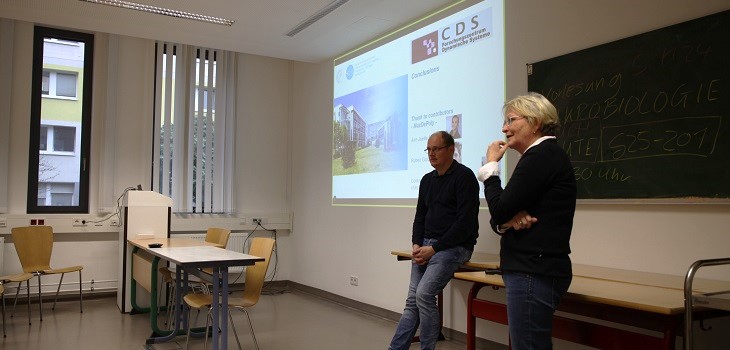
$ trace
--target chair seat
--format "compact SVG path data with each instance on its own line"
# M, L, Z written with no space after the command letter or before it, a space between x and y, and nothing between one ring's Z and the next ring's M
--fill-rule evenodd
M183 299L188 306L192 308L199 309L206 307L212 304L212 295L208 294L196 293L191 293L185 295Z
M70 266L72 267L67 267L55 269L50 269L42 270L41 273L46 274L53 274L66 273L79 271L83 270L83 266Z
M14 303L14 307L17 303L18 297L22 283L22 282L26 282L27 293L28 303L28 320L29 324L31 323L30 318L30 303L29 280L35 276L30 273L21 273L12 275L0 276L0 295L3 295L2 303L3 311L3 332L5 337L5 319L4 288L4 284L9 283L18 283L16 290L16 295Z
M173 274L172 276L173 271L171 271L168 267L164 266L163 267L159 267L158 270L163 279L164 282L168 282L173 280Z
M22 274L9 275L0 277L0 282L4 283L13 282L21 282L26 281L34 277L33 276L33 275L29 273L20 273Z
M251 300L245 297L235 297L233 298L229 298L228 302L230 307L250 307L256 304L256 301Z

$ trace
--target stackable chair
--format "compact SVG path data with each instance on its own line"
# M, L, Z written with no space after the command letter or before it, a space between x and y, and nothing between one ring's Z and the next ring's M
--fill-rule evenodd
M246 315L255 347L259 349L250 317L247 309L256 305L260 297L271 256L275 243L275 239L269 238L258 237L252 239L251 246L247 254L264 258L265 261L256 262L255 265L246 267L246 276L244 289L242 293L231 295L228 300L229 312L229 317L236 339L239 349L242 349L230 311L230 309L237 309L243 311ZM204 348L207 348L207 344L208 332L212 318L211 314L213 298L212 294L192 293L184 296L184 301L190 309L198 309L207 308L205 343ZM188 349L189 343L191 321L189 316L188 328L186 342L186 349Z
M163 286L169 286L166 301L167 299L167 306L166 323L169 329L172 325L170 321L175 303L174 297L175 295L175 279L176 271L166 266L158 268L161 278ZM223 228L208 228L205 238L205 242L213 243L221 248L225 248L229 239L231 231ZM189 283L191 288L198 288L204 292L208 292L208 287L207 282L201 280L195 276L189 276ZM208 269L203 270L212 274L212 270ZM159 294L161 298L162 293Z
M28 313L29 325L30 323L30 303L29 284L29 280L34 276L28 273L21 274L12 275L4 276L0 276L0 296L2 299L2 312L3 332L3 336L6 337L6 332L5 303L4 284L9 283L18 282L15 301L17 301L22 282L26 281L26 286L28 306Z
M51 268L50 263L54 241L53 236L53 229L49 226L29 226L25 227L16 227L11 229L12 237L22 268L25 273L29 273L37 277L38 281L38 291L40 315L40 319L42 322L42 310L41 277L46 275L61 274L61 277L58 286L52 309L55 309L58 296L62 283L64 275L71 272L78 272L79 276L79 294L80 312L83 312L82 279L82 266L74 266L58 268Z

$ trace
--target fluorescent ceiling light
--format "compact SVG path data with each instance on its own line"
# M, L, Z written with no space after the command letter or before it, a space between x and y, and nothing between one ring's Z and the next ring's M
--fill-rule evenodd
M228 19L181 11L143 4L121 0L78 0L87 2L112 6L129 9L150 13L174 17L200 21L209 23L230 26L236 21Z
M349 1L350 0L336 0L331 3L318 11L314 14L299 24L285 35L292 37L313 24Z

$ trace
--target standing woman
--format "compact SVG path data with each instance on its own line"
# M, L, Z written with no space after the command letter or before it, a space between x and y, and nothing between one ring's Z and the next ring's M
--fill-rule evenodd
M491 143L487 150L488 163L479 169L479 180L484 182L485 195L491 216L490 224L493 230L501 236L500 264L506 289L509 331L513 350L551 349L552 320L555 309L571 283L572 273L569 241L571 234L576 203L576 183L572 166L568 155L558 144L555 136L560 126L556 108L541 94L529 93L508 101L503 108L505 120L502 129L507 141L498 140ZM499 175L499 162L508 148L516 150L521 156L506 186L502 188Z

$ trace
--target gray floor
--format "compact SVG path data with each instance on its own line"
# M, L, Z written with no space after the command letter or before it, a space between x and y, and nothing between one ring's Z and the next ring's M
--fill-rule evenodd
M259 345L262 350L321 349L345 350L386 349L395 328L395 322L358 311L300 291L263 296L259 303L250 311ZM71 300L60 302L55 311L51 311L51 303L44 303L44 319L41 323L38 318L38 304L32 305L32 324L28 325L26 305L19 305L13 318L8 317L13 298L6 298L7 307L7 338L0 340L0 348L4 350L19 350L52 349L56 350L99 349L146 349L145 340L151 333L148 315L133 315L121 314L116 305L116 298L114 296L84 300L84 313L79 313L78 301ZM244 314L236 311L234 319L244 349L254 349ZM152 349L163 350L185 348L185 336L180 336L175 342L155 345ZM436 348L440 350L465 349L465 344L453 341L441 341ZM203 349L203 339L192 339L190 349ZM230 331L229 350L238 348ZM419 349L418 344L413 344L410 349ZM198 321L202 323L204 319L201 313Z

